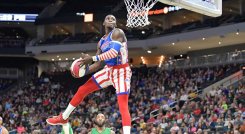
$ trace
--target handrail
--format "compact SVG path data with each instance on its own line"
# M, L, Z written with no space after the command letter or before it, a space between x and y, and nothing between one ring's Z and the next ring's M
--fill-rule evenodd
M232 82L233 79L237 78L237 81L241 80L243 77L243 73L242 72L240 73L237 75L236 75L233 77L227 80L220 84L221 85L226 87L231 85L233 82L234 84L234 81ZM229 84L227 85L223 85L228 82ZM239 70L239 72L240 72L240 71Z
M195 92L191 92L197 94L197 96L193 98L189 98L189 95L188 97L188 101L190 101L200 96L200 94L198 93L202 92L202 89L197 89ZM151 116L155 117L159 115L160 114L153 115L153 113L160 110L161 109L156 109L150 112L150 117L153 117ZM169 103L170 109L173 109L175 105L170 105L172 104L176 104L181 100L176 100L178 101L175 101L170 104ZM172 106L172 107L171 108L171 106Z

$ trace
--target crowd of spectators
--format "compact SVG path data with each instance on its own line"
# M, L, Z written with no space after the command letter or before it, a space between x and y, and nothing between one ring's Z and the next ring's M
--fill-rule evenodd
M16 82L16 80L10 79L6 79L0 78L0 91L2 91L6 89L12 85L12 84Z
M25 47L25 41L27 38L28 37L26 32L21 28L17 28L13 27L14 28L4 27L0 27L0 48L18 48L23 47L21 48Z
M245 114L244 101L245 88L244 81L240 82L238 87L216 87L207 95L203 97L198 96L197 91L209 85L205 83L213 83L221 78L223 78L228 74L234 73L240 67L237 65L227 65L225 66L209 67L186 69L181 69L168 71L155 68L133 68L133 75L131 85L131 90L129 102L130 111L132 118L132 133L137 134L188 133L210 133L214 132L223 133L244 131L245 124L243 119ZM51 126L46 124L45 119L51 115L56 115L64 110L75 93L76 89L71 89L70 85L77 84L73 83L65 84L64 77L71 77L68 72L51 73L47 73L39 78L27 83L25 87L7 92L0 96L0 116L3 117L4 125L8 130L22 134L29 133L58 134L61 130L61 126ZM75 133L86 134L94 125L92 120L99 111L103 113L108 117L107 125L118 133L121 133L121 118L119 112L115 91L111 86L88 96L74 111L69 121ZM84 83L80 81L80 84Z
M37 42L39 43L34 45L43 44L41 45L50 44L60 44L77 43L94 42L95 40L97 41L99 40L98 35L98 34L91 32L87 33L76 33L75 35L65 34L58 35L54 35L44 40L41 40Z

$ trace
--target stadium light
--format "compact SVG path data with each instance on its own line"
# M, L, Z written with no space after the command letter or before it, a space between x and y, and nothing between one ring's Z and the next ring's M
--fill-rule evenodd
M236 35L239 35L239 29L237 29Z
M83 12L81 13L77 12L76 15L79 16L85 16L85 13Z

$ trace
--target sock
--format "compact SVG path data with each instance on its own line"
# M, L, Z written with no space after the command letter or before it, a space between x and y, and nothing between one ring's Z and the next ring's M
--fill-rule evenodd
M65 119L66 120L74 109L80 104L87 95L93 92L98 90L99 88L95 82L91 77L84 85L80 86L76 93L73 97L65 111L64 111L62 115L63 119Z
M65 120L68 118L71 113L76 107L75 107L70 104L69 104L65 111L62 113L62 118Z
M128 107L128 94L124 94L122 95L118 95L118 102L120 113L121 113L122 121L123 130L123 134L130 134L131 123L131 119Z
M123 126L123 134L130 134L131 130L131 127L129 126Z

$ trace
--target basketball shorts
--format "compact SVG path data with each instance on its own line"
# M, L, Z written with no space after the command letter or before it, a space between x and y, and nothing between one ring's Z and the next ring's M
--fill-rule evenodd
M106 65L103 69L93 75L92 78L98 86L100 88L105 88L111 85L116 89L116 93L117 95L124 94L129 94L130 90L130 84L131 80L132 72L129 65L127 64L121 64L123 65L110 66Z

